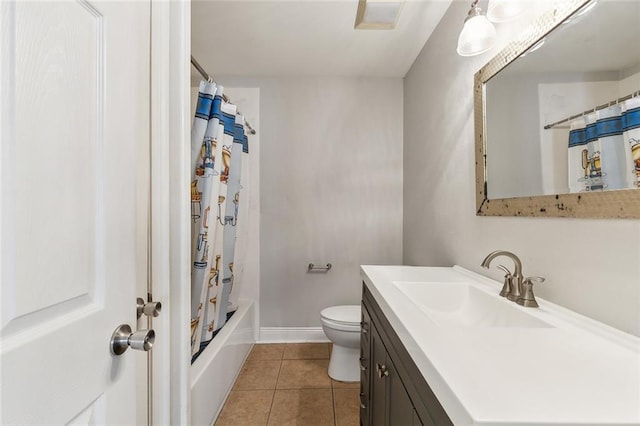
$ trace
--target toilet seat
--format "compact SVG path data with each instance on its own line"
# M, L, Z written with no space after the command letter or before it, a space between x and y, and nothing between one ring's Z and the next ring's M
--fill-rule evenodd
M330 327L338 330L349 331L360 331L361 309L361 305L345 305L343 306L334 306L326 308L321 311L321 321Z

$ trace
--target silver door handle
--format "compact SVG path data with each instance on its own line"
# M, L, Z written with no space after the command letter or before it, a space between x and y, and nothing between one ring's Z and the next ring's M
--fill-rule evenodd
M137 318L139 319L143 314L149 316L153 317L157 317L162 309L161 302L145 302L143 298L139 297L137 299Z
M145 330L139 330L133 333L131 327L127 324L121 324L114 332L111 338L110 345L111 353L115 355L121 355L130 347L135 350L150 351L155 340L155 332L153 329Z

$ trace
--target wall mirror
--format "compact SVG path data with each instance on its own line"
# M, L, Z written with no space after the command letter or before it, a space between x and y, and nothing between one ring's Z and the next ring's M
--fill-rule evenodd
M545 13L519 38L508 45L475 75L476 193L478 215L591 217L610 218L640 218L640 47L640 2L607 0L560 0Z

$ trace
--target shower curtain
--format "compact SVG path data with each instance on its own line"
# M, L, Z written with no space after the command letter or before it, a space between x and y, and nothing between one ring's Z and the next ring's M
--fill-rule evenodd
M568 166L568 175L570 192L592 191L634 188L638 186L638 180L640 165L640 139L638 119L638 108L640 104L640 98L635 97L619 104L608 107L575 119L570 124Z
M631 153L632 169L632 186L640 188L640 97L635 97L625 102L625 111L623 115L623 138L628 144Z
M192 355L196 355L226 322L229 308L229 298L234 282L234 262L236 242L236 228L240 204L242 161L243 151L248 155L248 141L244 129L244 118L237 114L237 107L223 100L224 87L213 83L200 82L198 101L192 129L191 147L192 159L191 205L192 231L191 306L191 339Z
M586 190L586 184L588 177L588 170L585 163L588 161L589 153L586 136L586 123L582 116L580 119L572 121L570 125L568 156L569 192L581 192Z

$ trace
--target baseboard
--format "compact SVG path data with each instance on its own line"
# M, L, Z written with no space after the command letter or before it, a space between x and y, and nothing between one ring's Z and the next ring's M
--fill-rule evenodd
M329 342L321 327L261 327L258 342L256 343L290 343L313 342Z

